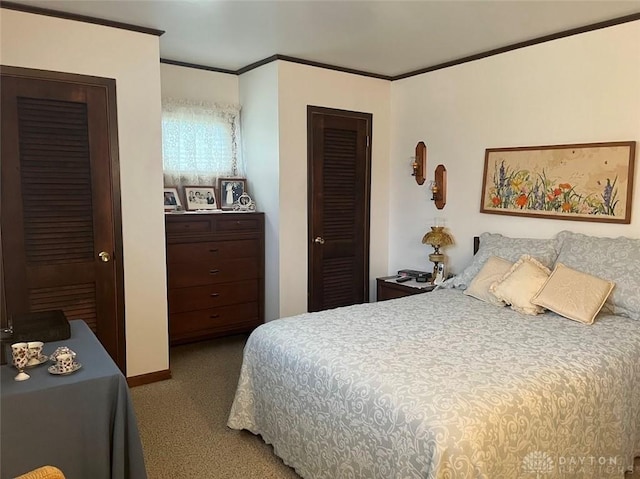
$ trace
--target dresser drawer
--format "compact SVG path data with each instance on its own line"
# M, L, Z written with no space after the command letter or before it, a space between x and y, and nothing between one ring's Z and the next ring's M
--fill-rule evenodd
M185 288L170 289L168 293L168 305L170 313L176 313L199 310L220 306L257 301L259 296L258 291L258 279L255 280L243 281Z
M200 260L212 265L220 258L230 259L235 258L257 258L259 254L259 244L258 240L239 240L235 241L218 241L194 243L169 244L167 248L167 263L174 263L191 262Z
M242 304L219 307L196 311L172 314L170 316L170 333L172 337L176 337L195 332L201 333L206 331L211 332L218 330L228 329L239 324L253 323L255 324L260 323L259 316L258 302L251 302Z
M240 218L237 217L233 218L226 218L220 217L217 221L217 231L222 233L225 232L236 232L259 231L261 224L258 218L247 215L246 217Z
M198 219L194 218L187 221L167 221L165 226L167 233L175 234L186 233L199 233L211 231L211 224L208 218L204 218Z
M229 282L258 278L258 264L254 258L241 258L239 259L223 259L217 260L208 264L201 261L185 263L170 263L168 266L168 289L196 286Z

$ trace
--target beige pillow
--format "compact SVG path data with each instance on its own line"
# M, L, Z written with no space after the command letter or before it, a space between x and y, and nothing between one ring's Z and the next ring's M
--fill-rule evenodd
M532 298L531 302L544 307L567 318L587 324L592 324L595 318L614 288L615 283L570 268L558 262L555 268L539 292Z
M550 270L534 258L529 255L522 255L519 259L501 279L490 286L490 291L499 299L510 305L512 309L525 314L534 315L544 312L543 308L530 302L534 296L541 288L550 274Z
M513 264L511 261L495 256L490 256L464 293L477 299L499 306L505 306L505 303L490 292L489 288L493 283L498 281L509 271Z

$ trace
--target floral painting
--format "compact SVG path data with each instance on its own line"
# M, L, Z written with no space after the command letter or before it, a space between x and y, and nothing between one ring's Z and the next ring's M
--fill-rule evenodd
M615 142L572 145L486 149L481 206L482 213L529 216L562 219L630 224L635 142Z

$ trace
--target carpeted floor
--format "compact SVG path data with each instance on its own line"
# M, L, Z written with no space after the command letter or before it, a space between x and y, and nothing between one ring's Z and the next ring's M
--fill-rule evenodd
M203 479L207 478L226 479L299 479L298 475L273 454L272 448L264 443L261 438L245 431L234 431L225 426L235 391L242 359L242 352L247 336L241 335L171 348L170 362L173 379L134 388L131 390L144 450L149 479ZM634 475L626 475L624 479L640 479L640 459L637 459Z
M234 431L225 426L236 388L246 336L241 335L171 348L170 355L172 379L138 387L131 390L144 450L147 469L149 479L203 479L207 478L234 479L242 478L251 479L300 478L291 468L287 467L259 437L245 431Z

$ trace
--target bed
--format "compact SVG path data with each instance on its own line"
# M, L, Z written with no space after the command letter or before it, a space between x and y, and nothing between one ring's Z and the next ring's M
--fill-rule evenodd
M640 281L640 240L596 238L565 232L550 240L521 240L486 234L481 236L480 249L470 266L443 288L429 293L377 303L363 304L276 320L258 327L247 340L237 392L227 426L257 433L274 448L274 452L304 478L510 478L521 477L622 478L640 452L640 302L636 281ZM538 315L525 314L464 294L487 260L497 254L513 263L526 253L551 266L578 263L584 273L595 270L606 255L601 248L604 240L616 259L607 274L618 275L616 285L593 324L584 324L548 310ZM589 254L588 248L599 248L598 256Z

